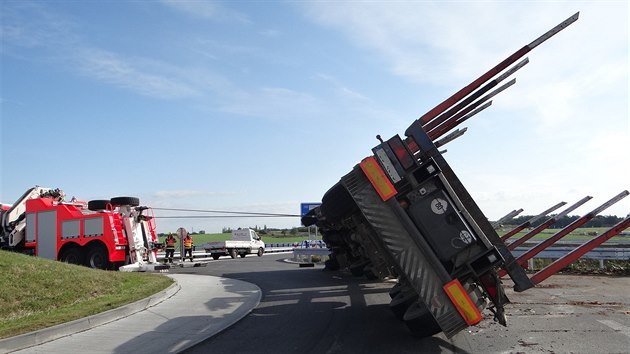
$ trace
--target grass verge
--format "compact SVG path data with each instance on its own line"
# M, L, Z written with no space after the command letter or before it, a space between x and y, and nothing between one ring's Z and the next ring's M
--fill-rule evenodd
M99 313L148 297L170 286L174 280L163 275L143 273L131 273L95 270L80 266L4 251L0 251L0 323L0 339L26 333Z

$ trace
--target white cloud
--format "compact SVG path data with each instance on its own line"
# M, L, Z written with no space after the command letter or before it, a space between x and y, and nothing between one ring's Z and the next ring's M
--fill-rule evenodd
M265 87L251 91L235 90L226 94L225 99L218 107L221 111L248 116L261 117L271 119L293 119L302 118L300 114L316 115L320 111L323 106L317 98L306 93L279 87Z
M161 68L154 73L147 72L145 68L148 66L149 62L142 59L127 59L108 51L97 49L90 49L84 48L78 52L76 59L82 74L97 80L134 91L147 96L162 98L177 98L193 96L198 94L194 88L180 79L165 77L163 68Z
M3 2L0 14L0 39L2 37L3 47L8 44L29 48L62 46L77 42L80 38L75 32L77 26L74 21L51 11L37 3L33 2L22 1L14 2L9 3Z
M42 56L48 58L52 64L69 68L98 81L133 91L146 96L169 99L194 96L198 94L194 88L177 75L178 68L146 58L130 58L123 55L102 49L89 47L80 36L80 29L74 21L36 3L28 2L14 2L11 7L3 5L1 31L3 46L9 44L26 48L35 48L47 50L46 55L28 56L26 60L43 60ZM68 62L75 64L67 66Z
M554 43L549 55L557 56L559 49L576 48L579 42L595 43L604 52L616 43L622 43L627 34L627 5L620 3L580 3L579 8L570 3L532 2L512 2L347 2L341 3L319 2L307 2L302 5L308 16L316 22L339 31L350 39L352 43L386 59L392 72L396 74L418 82L444 85L453 84L458 86L475 78L504 58L582 8L581 20L562 33L564 44ZM601 52L585 53L590 58L598 58ZM616 53L624 53L623 48L617 48ZM573 31L573 35L566 35L567 31ZM562 42L554 38L550 42Z
M350 99L355 100L366 101L369 99L362 94L348 87L339 80L331 75L323 74L319 74L314 77L317 79L330 83L333 87L334 92L339 96L344 99Z
M197 190L169 190L167 191L157 191L150 196L155 199L185 199L195 197L208 197L219 196L234 195L238 193L222 192L201 191Z
M512 2L309 2L300 4L310 19L343 35L353 45L382 60L391 73L429 89L436 88L446 97L467 84L520 48L576 12L581 11L579 20L529 54L531 63L516 74L517 84L497 97L494 106L469 123L484 131L470 133L454 146L447 159L457 156L460 160L456 169L484 210L497 217L521 206L531 213L563 199L570 203L588 194L605 200L627 187L630 128L628 118L628 2L580 2ZM621 204L609 209L619 215L626 215ZM467 144L476 144L493 150L491 154L477 146L467 149ZM497 126L511 131L498 131Z
M220 3L215 1L191 1L169 0L161 0L166 5L190 16L199 18L225 22L237 22L247 24L252 22L245 14L233 10L224 6Z

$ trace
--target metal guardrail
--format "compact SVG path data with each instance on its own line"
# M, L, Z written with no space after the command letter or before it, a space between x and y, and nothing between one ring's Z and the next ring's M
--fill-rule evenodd
M330 250L326 248L310 247L312 248L295 248L291 251L293 251L293 261L302 261L311 262L313 256L321 257L319 258L323 260L323 257L330 255Z
M293 251L294 247L290 244L273 244L273 246L266 244L265 253L276 253L289 252ZM193 259L200 259L211 258L210 254L204 250L198 250L193 247ZM174 257L172 258L179 260L181 257L180 251L176 249L174 253ZM165 257L165 251L158 251L157 258L161 260Z
M599 260L630 260L630 248L626 247L627 248L596 248L582 256L581 258ZM540 252L535 258L557 259L574 250L576 247L551 247ZM526 247L519 247L512 251L512 252L516 258L526 252L530 248Z

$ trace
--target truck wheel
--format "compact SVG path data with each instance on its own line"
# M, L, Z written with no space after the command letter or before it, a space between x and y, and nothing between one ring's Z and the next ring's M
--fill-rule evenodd
M133 206L133 207L141 205L140 204L139 198L133 197L113 197L115 198L111 198L111 204L115 206L126 205Z
M331 220L341 219L355 212L358 208L352 197L345 187L339 182L326 192L322 199L322 204L320 208L322 215Z
M418 301L409 307L403 317L405 323L414 336L421 338L429 337L441 332L441 328L430 312L427 306L422 301Z
M410 291L402 291L391 300L390 305L390 309L394 314L398 318L402 320L406 312L410 305L411 305L418 300L418 294L414 291L408 290Z
M263 248L259 248L257 254L258 257L260 257L264 254L264 250Z
M403 288L400 282L398 282L390 289L389 294L391 299L395 298L402 290Z
M348 268L353 276L358 277L360 277L364 275L364 273L363 271L365 267L365 264L353 264Z
M213 254L212 257L214 260L218 260L220 257L220 255L218 254Z
M90 200L92 201L88 201L88 210L94 211L105 210L107 209L107 205L110 204L110 200Z
M107 250L104 246L98 245L91 248L87 255L86 266L96 269L107 269L109 266L109 259Z
M229 250L230 257L233 259L235 259L237 255L237 253L235 249L230 249L232 250Z
M243 253L239 254L241 258L245 258L247 254L248 253Z
M375 280L379 279L378 275L375 273L372 267L365 267L363 271L365 277L369 280Z
M82 253L80 248L76 247L77 248L70 248L63 251L59 257L59 260L66 263L79 265L83 264L83 253Z
M348 268L353 276L360 277L364 275L364 270L368 267L371 262L368 260L361 260L350 265Z
M331 257L323 263L325 263L325 269L331 271L336 271L340 269L340 266L336 258Z

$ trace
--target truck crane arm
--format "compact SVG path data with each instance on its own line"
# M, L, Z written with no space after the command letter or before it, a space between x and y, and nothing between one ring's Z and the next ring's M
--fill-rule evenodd
M64 200L65 195L63 191L58 188L54 189L36 186L27 190L8 210L0 212L0 248L14 247L24 240L24 232L26 224L25 218L26 212L26 201L38 198L52 198L60 202Z

